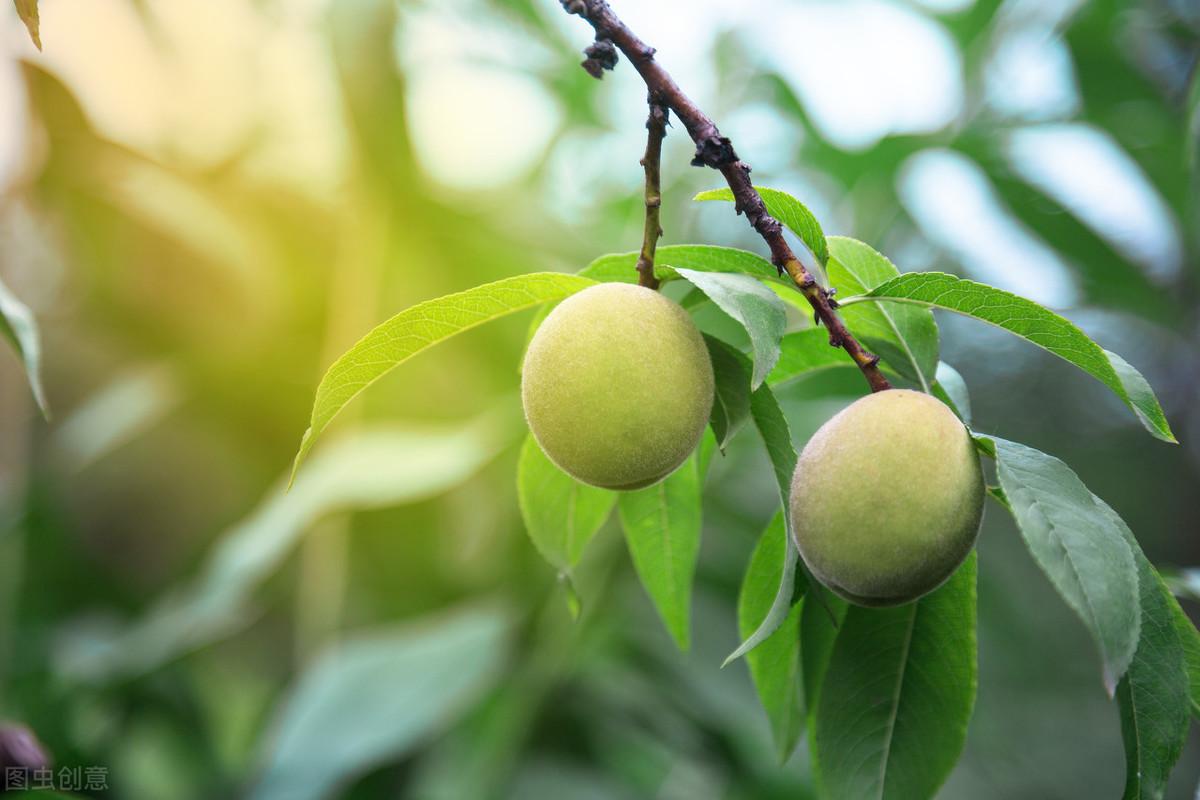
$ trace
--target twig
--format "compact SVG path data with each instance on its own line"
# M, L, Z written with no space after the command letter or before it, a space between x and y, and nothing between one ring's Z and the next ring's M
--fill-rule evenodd
M649 99L649 112L646 126L648 133L645 155L641 161L645 174L645 222L642 248L636 266L639 276L639 284L652 289L658 289L659 283L654 273L655 257L658 239L664 234L660 222L661 194L661 159L662 145L669 119L669 109L651 95Z
M817 317L829 331L831 345L841 347L849 353L875 393L891 387L878 367L878 357L866 351L848 330L836 312L829 296L794 254L783 235L781 224L768 213L762 199L750 180L750 167L739 159L729 138L722 136L714 123L682 91L669 74L654 59L655 50L637 37L614 13L606 0L560 0L564 9L585 19L594 28L597 44L588 49L589 72L598 77L602 69L611 69L612 58L597 60L596 53L608 53L609 42L628 58L645 82L652 97L675 113L697 146L693 165L711 167L721 172L733 194L737 212L744 215L770 248L772 261L782 274L785 270L811 305Z

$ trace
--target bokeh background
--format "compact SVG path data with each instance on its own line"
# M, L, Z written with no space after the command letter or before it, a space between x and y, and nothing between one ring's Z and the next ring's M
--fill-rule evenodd
M580 578L584 615L573 623L556 577L525 538L515 498L514 467L522 431L515 391L527 316L465 334L402 366L343 415L289 495L282 488L321 370L373 324L421 300L529 270L577 270L597 255L640 245L644 89L626 63L597 83L577 67L590 31L551 0L41 0L43 52L35 51L10 4L0 5L0 279L35 311L42 330L51 421L37 415L15 355L0 351L0 717L30 726L61 765L104 766L111 797L590 798L798 798L812 795L805 745L781 768L743 664L717 669L737 641L734 602L751 547L775 508L774 481L752 434L743 434L709 476L690 653L677 653L640 588L612 522L590 546ZM904 270L943 269L1002 286L1061 310L1152 380L1182 445L1156 443L1100 384L1017 339L963 320L942 318L943 357L968 379L978 427L1061 456L1130 523L1153 562L1168 570L1200 564L1200 337L1196 166L1200 8L1193 0L755 0L615 0L616 8L735 142L760 183L790 191L809 204L830 233L856 235L889 255ZM1011 522L993 506L980 541L980 691L965 753L942 798L1098 798L1118 795L1124 774L1116 707L1105 697L1092 644L1027 555ZM689 166L690 143L675 129L664 154L665 240L762 247L727 205L689 203L718 176ZM866 387L849 371L794 384L784 397L798 442ZM1193 736L1169 796L1191 798L1200 777L1200 743Z

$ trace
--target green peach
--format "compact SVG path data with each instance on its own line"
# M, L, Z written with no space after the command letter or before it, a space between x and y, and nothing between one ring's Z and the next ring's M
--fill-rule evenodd
M651 289L629 284L605 283L584 290L566 299L547 316L530 342L522 369L522 400L528 425L545 454L567 473L588 484L611 489L636 489L655 483L680 466L697 446L710 416L715 381L708 353L699 330L681 306Z
M946 405L930 395L908 390L887 390L860 399L825 423L807 443L798 461L791 488L790 507L795 540L805 564L819 581L847 600L865 606L890 606L909 602L937 588L957 569L975 545L982 515L985 489L980 463L968 430Z

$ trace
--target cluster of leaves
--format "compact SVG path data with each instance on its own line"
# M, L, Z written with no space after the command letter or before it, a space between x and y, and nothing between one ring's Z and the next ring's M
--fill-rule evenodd
M726 661L744 657L770 722L780 758L787 759L806 729L819 785L828 796L923 797L935 793L962 750L976 690L975 556L939 590L915 602L883 611L845 605L808 576L788 530L787 493L796 458L795 445L775 393L781 385L819 370L854 368L817 328L788 331L788 302L796 297L770 263L752 252L706 245L660 247L655 275L665 284L678 281L689 285L681 303L691 310L710 303L738 324L748 348L706 333L717 383L710 430L692 458L659 485L620 494L584 485L558 470L529 436L521 450L517 478L522 513L534 546L559 573L577 612L570 576L615 506L635 570L671 635L683 650L689 646L691 590L700 542L702 485L713 454L748 424L758 431L774 469L781 505L754 550L742 586L738 614L743 642ZM1013 517L1034 559L1096 640L1105 685L1118 701L1127 757L1127 797L1159 797L1184 744L1191 712L1200 714L1200 637L1145 556L1125 523L1060 460L1023 445L976 433L979 450L995 461L998 484L988 491ZM859 240L825 236L818 221L798 200L780 191L761 189L769 210L799 238L841 300L842 312L851 331L879 354L892 380L937 395L971 426L969 396L960 374L940 360L935 308L986 322L1028 340L1099 379L1124 402L1153 437L1173 443L1174 436L1147 380L1124 360L1095 343L1070 321L1020 296L944 273L901 273L889 260ZM416 306L379 325L333 365L321 384L296 467L328 423L353 397L405 359L448 336L503 315L541 305L530 332L562 298L600 281L635 281L636 253L602 256L576 275L539 273L510 278ZM727 190L702 193L698 200L731 200Z

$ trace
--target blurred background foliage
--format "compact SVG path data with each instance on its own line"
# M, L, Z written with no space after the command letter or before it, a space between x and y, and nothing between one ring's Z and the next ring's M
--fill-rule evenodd
M750 551L775 504L769 468L752 435L738 437L707 483L691 653L677 653L639 586L612 523L591 546L579 579L584 615L573 623L562 591L523 533L512 478L522 429L514 389L527 320L517 317L462 336L413 361L362 398L285 495L282 482L323 367L379 320L421 300L520 272L578 269L598 254L638 247L645 91L626 64L596 83L577 67L587 28L549 0L41 0L43 52L34 50L10 6L0 9L0 279L38 314L52 421L37 415L15 356L0 352L0 717L30 725L61 765L105 765L112 797L715 798L809 797L812 788L804 746L781 768L743 664L717 669L737 641L734 599ZM1200 564L1200 271L1196 184L1200 147L1200 7L1190 0L890 0L617 3L617 9L733 140L761 183L790 191L810 205L828 230L870 241L905 270L943 269L986 281L1058 308L1148 375L1183 445L1153 443L1101 385L1003 333L943 318L943 355L970 383L977 427L1059 455L1128 520L1150 557L1164 569ZM948 798L1090 798L1115 796L1123 770L1116 710L1101 688L1089 640L1026 554L1009 519L991 512L980 541L980 689L965 756L940 796ZM691 146L679 129L666 140L664 241L760 246L727 205L689 203L718 176L687 166ZM795 384L783 396L798 440L866 387L847 370ZM1191 798L1200 774L1200 747L1194 739L1169 794Z

